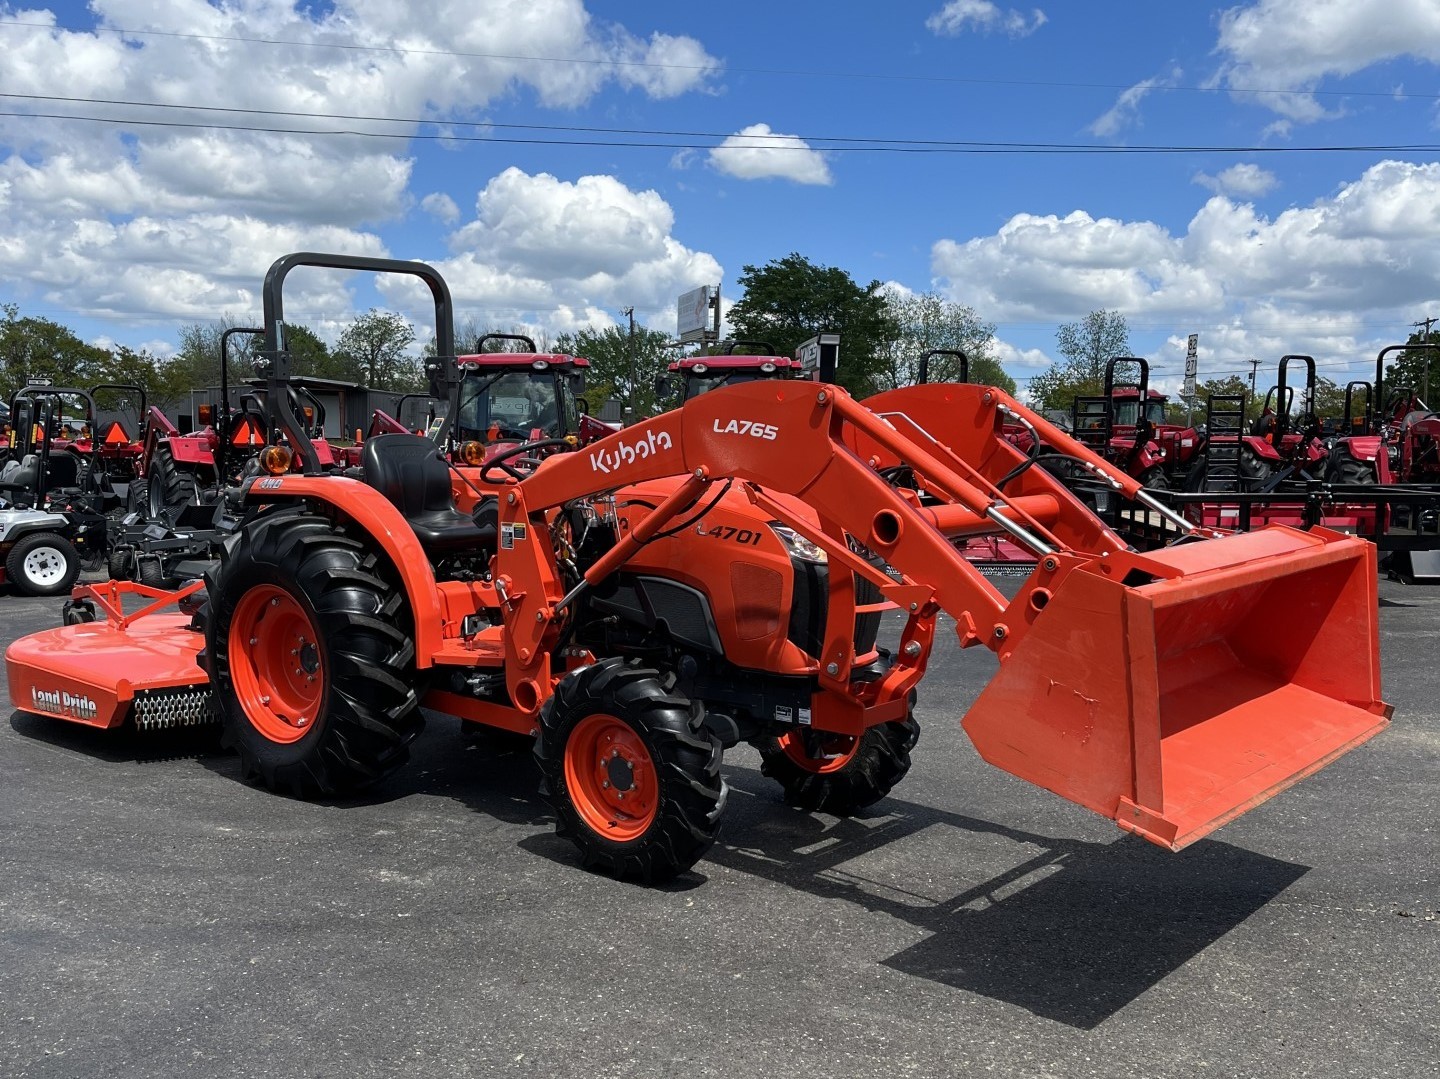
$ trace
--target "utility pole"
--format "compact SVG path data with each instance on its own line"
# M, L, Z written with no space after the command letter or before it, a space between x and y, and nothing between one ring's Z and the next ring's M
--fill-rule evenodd
M626 407L627 411L633 411L636 392L636 354L634 309L633 305L622 312L628 319L628 353L629 365L628 388Z
M1423 354L1424 358L1423 362L1422 389L1421 400L1422 404L1428 401L1429 396L1428 389L1430 358L1430 353L1427 349ZM1431 325L1439 320L1433 317L1427 317L1422 320L1411 324L1416 328L1424 327L1424 334L1422 338L1422 343L1429 343Z

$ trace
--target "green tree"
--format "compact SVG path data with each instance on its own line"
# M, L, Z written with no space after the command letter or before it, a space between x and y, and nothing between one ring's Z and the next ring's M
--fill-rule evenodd
M1057 330L1057 349L1065 361L1030 379L1029 394L1034 405L1042 409L1069 409L1074 398L1081 395L1091 396L1103 393L1105 368L1109 360L1129 353L1128 324L1120 311L1093 311L1079 322L1063 324Z
M1245 417L1247 423L1258 417L1261 409L1261 404L1251 392L1248 379L1237 375L1232 375L1222 378L1216 378L1200 381L1197 385L1197 393L1195 419L1196 424L1204 421L1209 397L1214 394L1230 395L1243 394L1246 400ZM1183 417L1183 403L1179 415ZM1171 409L1176 408L1172 402Z
M6 304L1 307L5 319L0 324L0 393L6 400L31 377L49 377L55 385L86 386L103 380L110 381L107 372L111 354L105 349L85 343L67 327L47 319L32 317L20 317L17 305Z
M933 349L957 350L967 354L970 382L998 386L1013 395L1016 385L994 354L995 324L982 321L972 307L945 300L938 292L906 293L887 288L884 293L887 310L899 328L899 334L883 347L876 388L889 388L913 384L918 381L921 356ZM930 381L951 381L959 378L959 363L955 357L933 357L929 364L928 377Z
M398 314L373 308L359 317L341 334L331 358L357 374L356 380L373 389L409 392L420 390L424 384L422 365L408 352L415 339L414 329L406 319Z
M738 281L745 293L730 309L727 318L737 339L769 341L780 355L792 355L800 344L821 331L841 334L839 382L858 396L867 395L883 384L884 355L887 345L899 335L899 328L886 306L882 284L877 280L862 288L844 270L816 265L796 252L760 267L745 265Z
M1385 382L1384 397L1389 398L1393 391L1411 389L1428 403L1431 397L1440 396L1440 349L1416 349L1392 354L1384 374ZM1425 344L1440 346L1440 329L1428 333L1418 332L1410 334L1405 343L1410 346ZM1377 402L1377 407L1383 407L1385 402Z
M588 329L557 335L553 347L554 351L586 358L591 364L587 378L587 395L597 411L605 399L612 398L620 402L627 422L650 415L657 407L653 384L656 377L665 373L673 356L667 349L669 336L661 331L635 326L633 337L627 327L612 326L602 330Z

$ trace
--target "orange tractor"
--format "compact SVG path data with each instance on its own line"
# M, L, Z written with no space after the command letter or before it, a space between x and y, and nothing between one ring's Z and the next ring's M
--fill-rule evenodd
M905 774L915 737L912 709L944 611L953 617L960 646L992 649L1000 669L962 722L985 759L1170 848L1190 843L1381 730L1389 711L1380 699L1373 547L1334 533L1273 528L1241 536L1201 532L1162 552L1133 553L1059 483L1001 436L1002 422L1021 420L1154 513L1170 513L1129 479L996 389L967 385L914 386L861 406L834 385L776 379L723 388L575 451L543 456L527 441L488 459L478 445L449 465L427 440L395 433L366 440L362 479L322 475L302 429L280 403L286 371L277 271L266 286L271 426L284 429L303 472L273 443L243 495L248 511L216 572L176 593L118 583L79 589L76 602L106 616L18 639L6 652L11 696L21 708L99 727L195 722L214 707L247 777L283 792L325 796L378 781L401 764L428 708L533 737L557 825L590 863L653 880L688 869L715 840L725 802L722 751L742 741L754 743L793 801L843 814L879 799ZM1001 532L1035 552L1037 567L1012 599L1004 597L955 551L955 537ZM898 612L892 648L878 646L875 624L884 607ZM1290 632L1266 633L1258 611L1286 609ZM904 468L917 486L900 490L884 477ZM463 512L494 498L493 519Z

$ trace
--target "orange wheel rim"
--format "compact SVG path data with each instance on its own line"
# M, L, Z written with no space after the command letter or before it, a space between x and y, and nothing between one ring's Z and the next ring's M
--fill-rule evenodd
M860 739L854 736L809 731L809 737L802 730L789 730L778 738L779 747L791 761L804 770L822 774L840 771L851 762L858 750Z
M231 622L228 640L231 679L238 701L253 727L271 742L292 743L303 737L318 719L326 688L323 658L311 618L295 597L281 587L266 585L249 590L238 605Z
M614 716L598 714L586 717L573 730L565 748L564 767L566 783L572 803L585 824L597 834L618 842L630 841L645 833L658 813L659 783L652 757L636 730Z

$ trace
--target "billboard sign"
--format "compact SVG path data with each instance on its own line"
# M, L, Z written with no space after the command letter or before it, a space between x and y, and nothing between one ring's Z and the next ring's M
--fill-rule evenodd
M677 336L681 342L705 341L709 328L711 286L700 286L681 295L677 303Z

